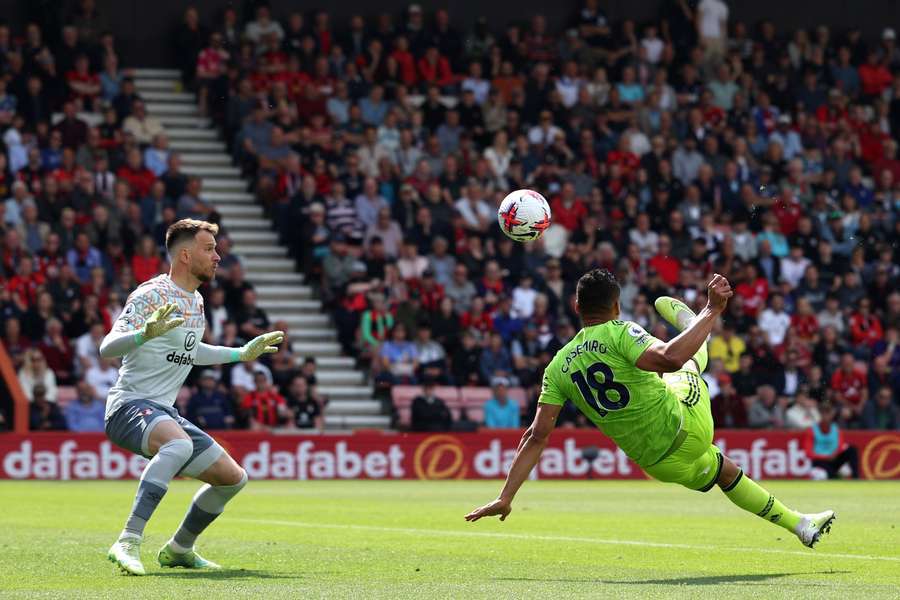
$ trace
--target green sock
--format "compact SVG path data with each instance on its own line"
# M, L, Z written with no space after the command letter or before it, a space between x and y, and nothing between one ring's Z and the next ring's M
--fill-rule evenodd
M743 509L793 532L801 519L801 515L785 506L781 502L755 482L740 471L734 481L727 488L723 488L724 493L734 504Z

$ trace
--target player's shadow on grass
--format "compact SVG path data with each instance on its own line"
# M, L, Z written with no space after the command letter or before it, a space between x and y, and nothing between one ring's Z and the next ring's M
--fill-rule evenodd
M147 573L147 576L156 577L191 579L225 580L246 579L298 579L304 576L297 574L250 569L226 569L214 571L210 570L168 569L163 571L152 571Z
M674 578L670 579L626 580L576 579L549 579L527 578L512 578L498 579L502 581L534 581L576 583L598 583L622 585L652 585L697 586L728 584L764 584L772 580L788 577L807 575L829 575L849 573L851 571L835 571L781 573L757 574L744 574Z

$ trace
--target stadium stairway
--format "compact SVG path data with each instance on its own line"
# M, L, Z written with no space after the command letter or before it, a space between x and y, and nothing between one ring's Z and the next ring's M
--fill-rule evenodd
M342 356L335 328L308 286L304 284L303 274L295 272L294 262L280 244L270 222L247 189L247 183L234 165L219 132L208 119L200 117L194 94L181 92L178 71L165 69L136 69L135 74L137 89L146 102L149 114L161 120L166 130L172 150L181 153L184 172L202 177L204 199L214 204L232 241L235 254L241 258L247 278L258 291L258 305L266 311L271 321L287 322L295 356L316 358L318 390L330 400L325 409L325 421L327 429L346 429L370 427L387 428L391 418L382 414L381 403L373 398L373 390L351 357Z

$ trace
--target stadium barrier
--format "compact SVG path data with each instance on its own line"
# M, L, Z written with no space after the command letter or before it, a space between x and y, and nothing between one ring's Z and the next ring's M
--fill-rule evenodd
M278 435L254 432L215 432L214 437L245 467L251 478L305 480L328 479L474 479L502 478L508 470L522 433L516 430L494 430L470 433L407 434L369 431L340 435ZM138 478L146 461L115 446L101 434L34 433L0 435L0 479L81 480ZM550 479L641 479L647 476L605 437L592 430L561 429L555 432L531 478ZM802 449L799 432L778 431L718 430L715 442L751 476L766 479L794 479L810 477L811 463ZM900 479L900 432L847 431L844 438L859 451L862 476L868 479Z

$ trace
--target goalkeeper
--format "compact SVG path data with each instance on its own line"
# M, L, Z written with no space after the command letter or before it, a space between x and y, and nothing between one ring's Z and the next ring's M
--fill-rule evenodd
M131 511L118 539L109 550L108 558L127 574L145 575L139 552L145 526L165 494L170 481L178 475L195 478L205 483L196 494L178 530L156 555L160 566L196 569L219 569L218 565L201 557L194 549L194 541L223 511L226 503L242 489L247 481L247 473L210 436L179 415L174 406L177 395L193 365L207 365L254 360L263 354L277 351L276 345L283 341L283 332L275 331L259 336L240 348L213 346L201 342L206 324L202 297L197 289L214 278L220 258L216 251L217 224L185 218L170 226L166 235L166 245L171 261L170 273L158 276L142 284L132 293L110 332L101 343L100 354L103 358L124 357L116 384L111 388L106 405L106 435L118 446L151 459L143 471Z

